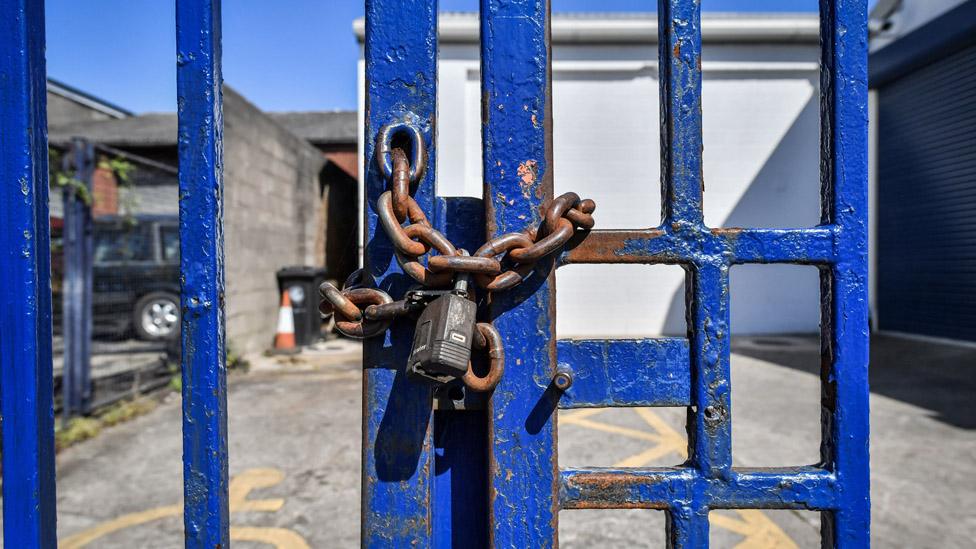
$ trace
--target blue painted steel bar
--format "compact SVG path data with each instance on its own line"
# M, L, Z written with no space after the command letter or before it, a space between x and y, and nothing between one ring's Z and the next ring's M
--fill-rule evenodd
M559 408L630 406L688 406L690 401L689 350L688 340L683 338L662 338L635 340L561 340L557 342L557 358L559 367L572 370L574 382L559 400Z
M434 477L432 481L431 498L432 546L440 548L455 548L476 549L487 547L488 537L488 491L486 442L487 438L487 420L484 410L435 411L435 436Z
M543 261L523 284L507 291L494 294L491 305L492 321L503 337L507 369L489 404L491 542L494 547L554 547L559 505L554 490L558 484L555 446L555 413L558 397L551 380L556 366L555 331L553 309L554 261ZM545 0L481 0L481 31L484 201L486 206L489 237L540 224L540 205L552 196L551 105L549 67L549 2Z
M363 433L362 545L368 547L410 546L422 548L432 546L431 485L433 481L433 441L431 389L406 378L405 367L411 344L413 326L408 320L396 321L385 336L366 340L364 344ZM366 242L365 267L379 287L396 296L401 296L412 282L397 265L391 243L377 223L375 205L381 193L389 189L389 183L377 167L375 141L381 127L393 122L408 122L420 129L428 152L428 165L423 179L415 184L415 199L425 212L434 212L434 176L436 171L435 128L436 102L437 6L434 0L367 0L365 35L366 101L365 124L365 212Z
M62 377L62 422L66 422L71 416L86 413L90 397L90 347L92 324L92 220L91 205L84 202L74 186L67 186L62 190L63 212L63 247L64 265L62 301L63 342L64 354ZM92 184L95 162L94 146L83 139L75 138L64 160L65 168L73 170L75 179L84 185L91 197Z
M821 0L821 65L822 223L834 223L839 228L838 249L839 261L830 267L821 269L823 350L822 386L823 430L822 459L835 473L843 503L832 513L823 513L822 532L826 542L837 548L867 547L870 541L868 370L869 352L867 253L868 230L867 161L867 0Z
M56 536L51 311L46 110L46 86L44 0L0 0L0 167L0 179L3 183L0 199L0 214L2 266L0 270L0 380L2 407L3 532L5 547L30 549L56 547Z
M179 125L178 129L181 269L184 502L185 545L189 548L229 547L229 533L224 303L222 112L221 31L220 0L177 0L177 68Z
M701 52L700 0L658 0L659 38L661 147L661 174L663 187L662 214L663 226L684 223L699 227L703 221L702 201L703 197L702 163Z
M842 498L838 497L836 477L828 471L815 467L752 470L733 469L730 481L704 479L691 467L670 468L572 468L561 470L560 497L562 508L570 509L593 508L634 508L669 509L682 507L696 495L710 508L826 509L834 509L843 504Z
M665 229L619 230L595 230L577 246L561 255L560 264L603 263L674 264L689 263L698 249L712 249L732 263L778 263L827 264L836 261L839 233L836 226L820 226L815 228L795 229L716 228L677 235Z

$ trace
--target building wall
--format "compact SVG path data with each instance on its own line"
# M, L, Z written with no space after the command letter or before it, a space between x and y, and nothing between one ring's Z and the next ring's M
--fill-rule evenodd
M734 44L706 43L703 52L705 220L709 226L808 227L819 223L819 156L818 47L816 42L797 44ZM640 228L656 226L661 220L657 48L655 44L564 44L553 47L554 177L556 194L570 190L597 200L597 228ZM573 265L557 271L557 334L562 337L603 335L619 337L685 333L684 273L679 266ZM438 195L481 197L480 91L477 44L442 44L439 62L438 147ZM738 266L732 269L732 328L735 334L816 332L819 325L819 274L813 266Z
M227 336L230 347L237 353L259 352L269 347L275 331L280 296L277 291L276 270L289 265L315 265L315 231L320 217L318 179L324 160L320 152L276 123L234 91L224 87L224 215Z

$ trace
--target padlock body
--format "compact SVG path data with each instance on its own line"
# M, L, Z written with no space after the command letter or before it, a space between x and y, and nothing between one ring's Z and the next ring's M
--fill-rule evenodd
M412 348L408 364L408 371L411 375L436 383L446 383L461 377L466 373L469 364L476 311L476 304L466 298L449 293L439 297L428 304L419 317L416 327Z

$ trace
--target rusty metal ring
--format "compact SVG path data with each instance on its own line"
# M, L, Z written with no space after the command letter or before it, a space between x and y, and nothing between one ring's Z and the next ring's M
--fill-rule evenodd
M398 251L395 255L402 270L412 278L424 286L443 286L451 283L454 276L452 272L446 272L434 273L419 262L416 256L409 256ZM409 236L417 238L430 245L442 255L447 256L456 256L458 252L451 242L440 232L430 227L416 224L407 227L406 231Z
M501 273L501 264L497 259L490 257L477 257L458 255L453 256L441 255L433 256L428 259L428 269L436 273L445 271L458 272L463 272L493 276Z
M511 259L519 263L533 263L554 252L570 240L575 232L575 228L570 220L562 217L559 217L555 230L528 248L513 249L508 254Z
M345 319L336 318L336 328L344 335L355 338L368 338L383 333L389 326L392 320L388 319L375 321L362 318L362 314L360 312L360 320L356 321ZM370 305L385 305L393 301L389 295L381 290L369 288L359 288L342 291L342 294L350 301L362 309Z
M547 235L555 231L558 225L558 220L563 217L567 211L577 207L580 203L580 198L575 192L567 192L552 200L545 209L543 227L541 234Z
M526 248L531 247L534 243L530 235L520 232L512 232L501 235L490 240L483 245L475 252L474 257L495 257L517 248Z
M592 229L595 223L592 214L596 205L594 201L590 199L584 199L577 207L569 209L563 216L568 219L573 223L575 227L587 230Z
M405 230L406 234L411 238L415 238L429 247L436 249L441 255L454 256L458 254L458 250L456 248L444 234L430 226L418 224L409 225Z
M383 192L377 202L377 217L384 231L396 249L403 254L413 256L421 256L429 251L431 245L413 240L414 236L409 229L413 227L424 227L420 224L409 225L405 230L395 216L391 191Z
M393 161L393 171L391 179L391 189L393 196L393 209L396 216L397 220L401 222L405 221L408 215L408 199L410 199L410 176L409 178L410 165L403 150L399 148L394 148L391 154Z
M531 247L534 243L531 235L519 232L512 232L503 234L488 241L475 252L474 257L490 257L494 258L512 250ZM474 278L478 285L489 290L498 290L512 287L520 282L531 270L531 266L527 269L522 269L521 274L517 269L504 272L493 277L486 274L476 274Z
M343 294L339 289L329 282L323 282L319 288L319 292L322 299L319 306L320 314L327 315L335 313L339 316L346 320L357 321L362 320L362 314L358 306Z
M408 138L412 154L412 160L410 164L409 181L415 184L423 178L427 163L427 155L426 144L421 130L415 125L405 122L395 122L382 126L377 134L375 155L380 170L385 180L389 180L393 177L394 169L392 155L394 138L400 135L404 135Z
M535 265L532 263L518 264L515 268L506 271L493 278L489 277L481 278L480 275L476 275L476 282L488 291L502 291L510 289L522 282L533 270Z
M464 385L469 389L476 392L487 392L492 390L499 384L504 372L504 348L500 334L491 323L477 323L476 327L478 334L482 337L474 339L479 349L487 347L490 360L488 372L485 377L478 377L474 372L470 361L467 371L462 378Z
M397 261L403 272L422 285L428 287L441 287L449 285L453 280L454 276L454 272L443 272L435 273L428 269L415 258L409 257L399 253L395 253Z

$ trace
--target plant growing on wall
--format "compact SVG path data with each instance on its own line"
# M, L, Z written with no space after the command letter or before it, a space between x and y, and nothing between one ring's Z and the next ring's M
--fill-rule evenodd
M64 151L53 147L49 147L49 179L51 184L63 189L68 188L72 189L79 200L89 207L93 206L93 197L89 189L77 176L77 172L74 168L64 169ZM134 164L121 157L101 155L98 161L98 168L108 170L113 173L120 188L130 189L132 187L131 176L136 168ZM131 217L136 205L134 202L135 198L133 193L126 193L128 198L123 202L123 207L126 217Z

